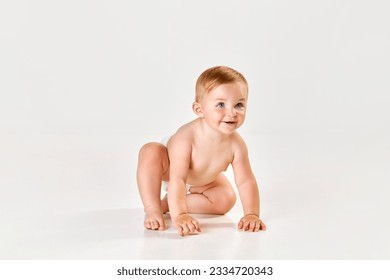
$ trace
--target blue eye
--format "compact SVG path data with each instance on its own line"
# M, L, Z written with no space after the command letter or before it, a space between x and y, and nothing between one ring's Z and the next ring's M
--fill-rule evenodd
M243 109L244 108L244 104L242 103L238 103L235 107L238 109Z
M226 105L222 102L220 102L215 106L218 108L224 108L225 106Z

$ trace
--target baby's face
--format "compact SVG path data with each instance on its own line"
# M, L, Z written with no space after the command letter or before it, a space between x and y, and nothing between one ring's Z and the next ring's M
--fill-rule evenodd
M230 84L223 84L215 88L203 97L200 103L202 109L203 117L208 125L212 128L217 130L225 134L231 134L242 125L245 119L247 102L247 87L242 83L232 83Z

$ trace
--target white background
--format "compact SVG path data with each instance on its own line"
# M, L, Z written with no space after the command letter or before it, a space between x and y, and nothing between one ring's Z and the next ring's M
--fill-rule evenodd
M118 239L101 224L120 216L133 218L131 208L138 218L128 219L126 230L142 228L142 205L137 192L135 177L138 150L144 142L158 141L195 117L191 110L196 79L203 70L214 65L226 65L241 71L248 79L250 92L247 120L240 132L247 141L254 171L258 179L262 195L262 213L270 231L261 238L261 252L250 255L236 253L204 256L200 252L196 258L219 258L388 259L390 255L388 214L390 146L389 80L390 72L390 5L385 1L203 1L41 1L0 1L0 216L2 225L0 247L0 258L153 258L144 247L135 253L125 252L115 253ZM84 240L77 230L86 220L99 228L84 228ZM93 243L83 247L91 236L105 230ZM67 230L77 237L62 240L61 233ZM62 221L75 217L80 218L75 226ZM96 252L96 240L107 242ZM119 237L127 238L118 226Z

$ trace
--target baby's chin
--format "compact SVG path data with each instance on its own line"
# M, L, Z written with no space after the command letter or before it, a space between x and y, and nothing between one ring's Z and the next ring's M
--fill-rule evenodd
M232 133L237 130L240 126L238 123L239 122L221 122L220 124L221 130L222 130L227 133Z

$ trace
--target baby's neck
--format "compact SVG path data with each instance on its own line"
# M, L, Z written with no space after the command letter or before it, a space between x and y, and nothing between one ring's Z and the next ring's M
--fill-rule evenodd
M225 134L212 128L208 125L204 119L200 118L199 117L200 129L199 133L202 137L201 138L206 141L209 141L210 143L215 142L221 142L228 141L231 137L231 135L229 134Z

